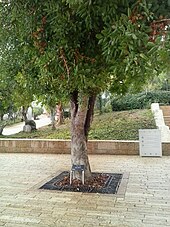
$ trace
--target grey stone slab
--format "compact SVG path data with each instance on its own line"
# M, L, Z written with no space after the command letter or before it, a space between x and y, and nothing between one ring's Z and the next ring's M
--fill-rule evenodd
M170 156L159 158L142 158L138 156L117 156L93 155L89 156L92 169L95 172L101 172L128 173L124 178L124 184L122 184L123 189L120 190L122 196L115 197L109 195L65 192L43 191L37 188L48 179L60 172L69 170L70 166L70 155L24 154L0 154L0 226L11 227L62 227L72 226L87 227L91 226L120 227L163 227L170 226L170 198L169 194L170 184L169 178L170 174Z

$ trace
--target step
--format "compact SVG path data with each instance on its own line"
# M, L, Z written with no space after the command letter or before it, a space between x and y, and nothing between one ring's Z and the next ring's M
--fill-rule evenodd
M163 112L163 115L166 116L170 116L170 106L160 106L160 108Z

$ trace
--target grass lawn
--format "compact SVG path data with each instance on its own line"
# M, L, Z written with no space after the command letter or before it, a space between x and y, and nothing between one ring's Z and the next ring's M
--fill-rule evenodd
M119 112L105 113L101 115L95 115L93 121L89 135L89 139L108 140L138 140L138 129L143 129L156 128L155 122L152 114L150 110L132 110L130 111L123 111ZM30 133L25 133L21 132L17 134L9 136L4 136L2 137L15 138L33 138L56 139L70 139L70 121L65 119L65 124L58 126L56 130L52 130L50 125L37 130L37 131Z

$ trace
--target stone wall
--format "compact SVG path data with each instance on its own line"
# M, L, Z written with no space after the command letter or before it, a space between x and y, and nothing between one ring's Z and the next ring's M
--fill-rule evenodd
M151 105L151 109L154 116L155 121L157 128L161 130L161 141L164 142L169 142L170 140L170 131L167 122L166 118L170 118L164 114L168 114L168 107L170 108L170 106L162 106L160 108L159 103L152 103Z
M70 154L70 140L53 140L33 139L0 139L0 153L6 153L4 152L11 153L39 153L60 154ZM110 140L90 140L88 143L88 153L91 154L101 154L122 155L139 155L139 142L137 141L130 141ZM170 155L170 143L163 143L162 145L163 155Z

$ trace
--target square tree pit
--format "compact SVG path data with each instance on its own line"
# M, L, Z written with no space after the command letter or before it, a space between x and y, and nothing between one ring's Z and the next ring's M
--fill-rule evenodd
M69 171L65 171L53 178L38 189L58 190L61 191L80 192L89 193L93 193L112 194L116 194L117 192L122 179L123 174L115 173L95 173L97 172L92 173L92 179L84 181L86 182L83 185L81 181L76 179L72 181L72 184L70 184L70 173Z

